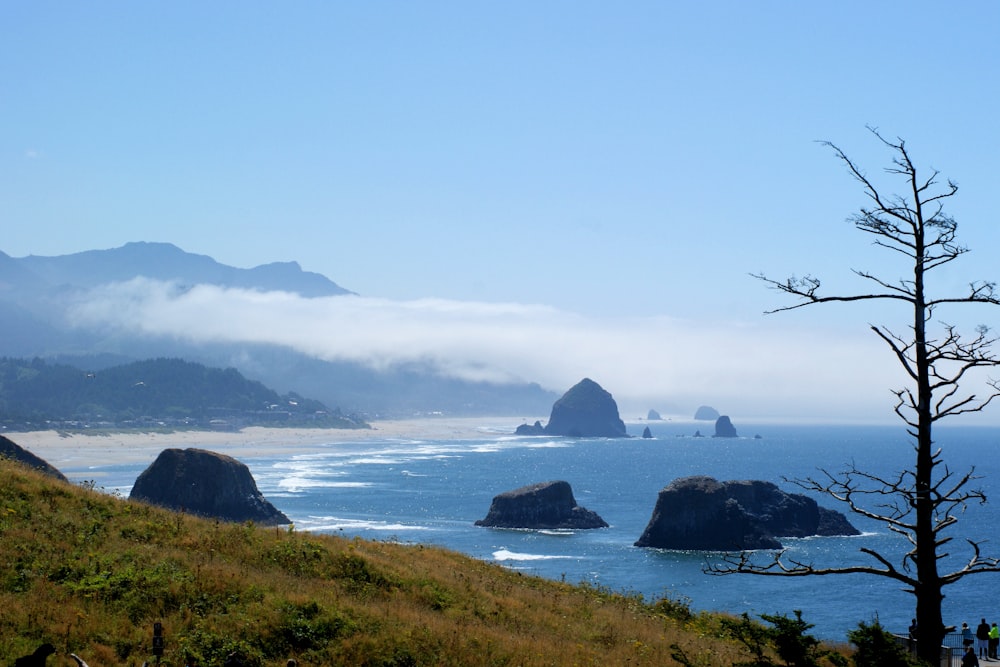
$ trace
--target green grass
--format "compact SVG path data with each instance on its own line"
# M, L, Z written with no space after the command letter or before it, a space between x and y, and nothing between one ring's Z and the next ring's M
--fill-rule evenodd
M80 654L93 667L142 663L151 659L152 623L162 622L166 641L161 665L218 665L230 651L240 651L250 666L283 665L293 656L303 665L397 666L415 665L558 666L673 665L671 645L679 645L693 665L730 665L750 658L748 652L724 635L718 616L695 613L681 599L645 600L640 596L530 577L439 548L302 533L289 528L265 528L200 519L121 499L87 487L57 482L9 461L0 460L0 664L8 664L47 640L59 649L48 665L70 665L69 652Z

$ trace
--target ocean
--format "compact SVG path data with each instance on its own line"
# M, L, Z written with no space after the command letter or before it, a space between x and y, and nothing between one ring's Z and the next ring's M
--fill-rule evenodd
M780 578L745 575L711 576L702 571L713 553L663 551L633 547L648 522L660 490L675 478L698 474L725 480L757 479L771 481L790 493L804 492L784 479L819 475L822 468L834 474L849 465L884 476L908 468L914 459L911 441L901 426L737 425L741 438L725 439L691 437L697 429L711 433L712 424L668 421L629 424L629 434L650 426L653 439L574 439L543 437L516 437L484 421L480 436L462 440L391 439L351 441L350 433L311 454L244 458L263 494L292 520L296 530L445 547L528 574L643 595L648 600L666 596L687 600L694 609L752 614L801 612L817 637L840 642L861 621L879 620L888 629L904 633L914 612L914 600L894 580L868 575ZM578 504L603 516L610 528L585 531L534 531L481 528L473 523L486 515L494 495L529 484L552 480L569 481ZM868 547L896 557L908 544L881 524L848 514L862 536L783 539L788 555L821 567L874 562L858 550ZM951 472L961 475L974 466L978 477L972 484L1000 502L999 427L939 427L935 439ZM1000 574L979 574L945 588L945 624L1000 620L1000 605L992 592L1000 583ZM954 537L940 571L958 570L972 553L965 539L986 540L984 554L1000 556L1000 541L989 538L1000 529L1000 503L969 506L949 534ZM127 495L144 464L63 470L72 476L94 474L106 490ZM845 511L834 499L813 495L822 506Z

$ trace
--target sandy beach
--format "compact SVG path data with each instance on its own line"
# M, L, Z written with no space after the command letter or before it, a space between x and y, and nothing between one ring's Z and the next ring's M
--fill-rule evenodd
M49 431L16 432L5 434L12 441L60 469L67 468L153 461L163 449L196 447L229 455L235 458L271 455L278 452L292 454L308 453L333 444L384 439L459 439L509 435L525 420L511 417L473 417L467 418L424 418L373 422L370 429L326 429L250 427L237 432L183 431L165 433L141 432L103 433L95 435Z

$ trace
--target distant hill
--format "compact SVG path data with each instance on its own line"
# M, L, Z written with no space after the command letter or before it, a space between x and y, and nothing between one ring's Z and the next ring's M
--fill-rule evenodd
M296 262L278 262L247 269L226 266L207 256L189 253L169 243L134 242L114 249L88 251L55 257L31 256L16 258L0 252L0 356L43 359L94 372L132 361L164 357L183 359L212 367L229 367L280 392L300 392L347 413L363 413L370 416L397 417L439 412L450 414L533 415L546 413L557 396L534 383L508 384L463 381L445 376L431 363L415 363L374 370L359 363L344 361L322 361L280 346L246 343L194 343L173 338L118 333L83 327L69 315L74 304L87 299L89 291L107 283L127 281L141 276L189 287L206 284L223 287L294 293L306 298L335 297L354 294L321 274L304 271Z
M48 363L40 359L29 360L2 358L0 362L0 424L11 430L44 426L56 428L191 427L235 428L250 425L304 425L351 428L367 427L363 421L329 410L323 403L294 394L280 395L259 382L248 380L234 369L219 369L177 359L159 359L134 362L96 372L88 372L69 365Z
M94 250L54 257L30 256L13 260L15 270L21 271L15 278L37 280L50 287L70 286L77 287L91 287L118 281L126 281L138 276L167 281L177 281L184 285L211 284L226 287L289 291L308 297L352 294L321 274L303 271L297 262L275 262L248 269L237 268L221 264L208 256L188 253L169 243L132 242L116 249Z

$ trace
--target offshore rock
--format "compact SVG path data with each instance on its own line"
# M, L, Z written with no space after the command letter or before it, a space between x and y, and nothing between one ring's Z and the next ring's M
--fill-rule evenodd
M647 414L647 420L652 421L659 421L663 419L659 412L654 409L650 409Z
M263 497L246 465L229 456L201 449L164 449L157 458L137 479L129 497L177 511L233 522L251 521L264 525L289 524L290 520Z
M619 438L628 437L625 425L620 417L617 404L611 394L602 388L599 384L588 378L584 378L570 389L554 403L549 420L545 428L545 434L576 437L600 437Z
M515 431L515 435L527 436L544 435L546 432L540 421L536 420L533 425L522 424L517 427Z
M720 414L717 410L709 406L700 406L696 411L694 417L695 420L704 421L713 421L719 418Z
M783 492L773 483L761 481L738 481L720 482L708 476L692 476L675 480L661 491L649 523L635 546L667 549L725 551L782 548L778 537L804 537L816 535L855 535L860 534L841 513L819 507L815 501L807 496Z
M538 529L588 529L609 527L598 514L577 505L569 483L564 481L551 481L527 486L505 492L494 497L486 517L474 523L478 526L505 528Z
M642 438L646 439L650 439L653 438L650 428L646 426L643 431L642 434Z
M716 420L715 427L715 432L714 437L720 437L733 438L738 437L737 432L729 417L727 416L721 416Z
M61 481L68 481L66 477L57 469L44 460L18 445L4 436L0 436L0 457L11 459Z

